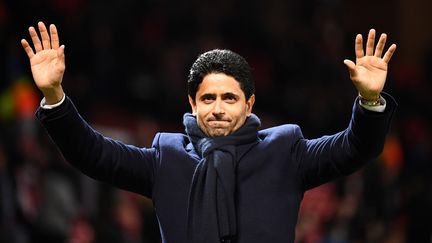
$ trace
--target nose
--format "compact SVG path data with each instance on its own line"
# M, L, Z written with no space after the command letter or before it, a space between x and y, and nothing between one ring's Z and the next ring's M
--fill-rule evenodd
M223 108L223 104L221 100L217 99L215 103L214 104L213 110L212 112L215 117L219 117L225 113Z

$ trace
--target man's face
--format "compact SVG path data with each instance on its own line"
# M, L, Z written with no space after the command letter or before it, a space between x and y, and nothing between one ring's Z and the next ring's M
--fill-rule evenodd
M198 125L205 134L211 137L226 136L232 133L241 127L244 123L246 119L251 113L255 98L253 94L246 102L245 94L240 87L239 82L234 79L234 78L223 73L210 73L204 77L202 82L199 86L196 95L195 100L189 96L189 100L193 113L196 117Z

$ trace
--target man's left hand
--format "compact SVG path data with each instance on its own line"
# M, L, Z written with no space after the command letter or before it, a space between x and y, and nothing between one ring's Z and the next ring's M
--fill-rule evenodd
M344 64L348 67L351 79L358 91L361 97L366 100L378 100L380 93L383 89L386 79L388 67L388 64L392 56L396 49L396 45L392 44L382 57L387 37L386 33L382 33L375 48L375 38L376 32L372 28L369 32L366 47L366 53L364 53L363 44L363 39L361 34L356 35L355 46L356 62L349 60L344 60Z

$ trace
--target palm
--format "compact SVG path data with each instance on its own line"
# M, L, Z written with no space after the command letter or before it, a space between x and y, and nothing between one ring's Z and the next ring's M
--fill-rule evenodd
M350 77L360 94L366 98L373 99L378 97L384 86L386 79L388 67L388 64L396 48L396 45L391 45L386 53L382 56L383 51L386 40L386 35L382 34L377 44L376 48L374 47L375 35L375 30L371 29L369 33L366 48L366 54L363 49L363 41L361 35L357 35L355 43L356 63L349 60L344 61L348 68L350 73Z
M387 74L387 64L380 58L372 56L366 56L362 58L356 59L356 75L351 78L357 83L364 89L369 90L373 92L379 92L383 89L385 82Z
M64 70L60 64L62 62L59 58L56 50L51 49L47 50L40 51L30 59L32 73L36 84L40 88L48 88L56 85L60 85L61 83Z

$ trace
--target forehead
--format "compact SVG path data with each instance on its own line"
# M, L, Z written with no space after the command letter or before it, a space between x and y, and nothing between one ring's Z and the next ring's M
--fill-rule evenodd
M197 93L198 96L204 94L212 93L213 94L233 93L239 95L244 95L239 83L236 79L231 76L227 75L223 73L211 73L206 75L201 83L198 88Z

